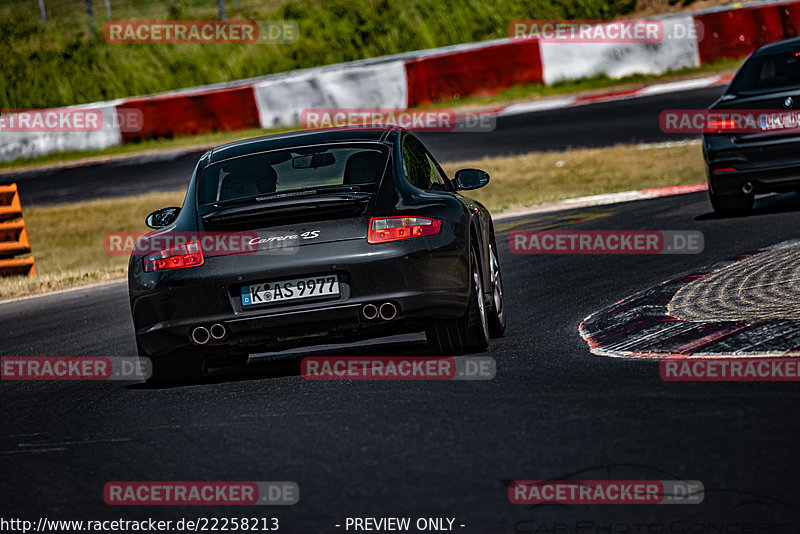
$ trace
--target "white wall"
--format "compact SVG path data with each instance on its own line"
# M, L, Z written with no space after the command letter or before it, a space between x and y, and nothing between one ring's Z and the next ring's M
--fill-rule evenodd
M311 108L389 108L398 109L407 107L407 80L403 61L396 61L364 66L351 66L335 69L323 69L307 71L297 75L273 80L266 80L255 85L255 97L262 127L289 126L299 124L301 111Z
M72 107L67 109L84 108L98 109L102 114L103 127L99 131L93 132L18 132L0 131L0 161L10 161L18 158L39 156L57 152L103 149L121 144L121 134L116 118L116 101Z
M699 53L695 36L679 39L666 39L657 43L590 43L544 42L540 43L544 83L548 85L560 80L571 80L603 74L613 78L619 78L635 73L658 74L687 67L700 67ZM676 29L693 27L693 17L689 15L662 18L665 36L676 35Z

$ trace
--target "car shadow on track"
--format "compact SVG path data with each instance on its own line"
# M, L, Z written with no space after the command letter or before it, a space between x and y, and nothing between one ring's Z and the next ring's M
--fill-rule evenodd
M711 211L707 212L695 217L697 221L744 218L749 216L786 213L800 211L800 195L796 193L781 193L779 194L773 194L757 197L752 211L743 214L733 215L721 215Z
M205 378L180 383L151 386L143 382L127 385L126 389L142 390L169 389L198 385L205 385L300 376L302 358L313 356L318 357L366 357L431 356L431 351L424 339L417 335L401 335L380 339L367 341L349 345L330 345L291 350L283 352L251 355L247 364L242 366L214 368L209 369Z

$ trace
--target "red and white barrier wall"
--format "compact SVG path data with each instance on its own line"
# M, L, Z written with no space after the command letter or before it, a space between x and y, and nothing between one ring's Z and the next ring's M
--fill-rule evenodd
M514 85L540 83L545 84L603 74L620 77L635 73L657 74L688 67L695 67L725 58L742 58L763 44L800 35L800 0L785 2L759 2L732 9L721 9L659 17L664 26L664 35L674 35L673 28L697 26L697 37L665 39L657 43L590 43L540 42L535 39L506 39L462 45L298 71L231 83L86 105L101 109L109 127L95 132L69 133L41 132L10 133L0 131L0 161L64 151L100 149L124 143L160 137L171 137L217 131L235 131L259 126L266 128L298 125L301 110L312 108L406 108L467 95L491 94ZM141 128L132 131L114 126L113 113L121 114L133 111L141 117Z
M257 117L264 128L299 124L301 111L311 108L405 108L408 97L405 69L403 61L395 60L367 66L338 66L321 69L309 69L299 73L258 82L252 87L258 111Z
M122 142L128 142L161 137L172 137L218 131L247 129L259 126L258 113L251 85L244 86L206 90L200 89L143 97L125 99L117 106L119 110L132 110L141 112L141 128L137 131L121 131Z
M572 80L604 74L612 78L619 78L637 73L648 74L660 74L689 67L698 67L701 63L695 37L666 38L657 43L603 43L599 42L583 43L541 42L541 55L543 67L543 84L552 84L561 80ZM686 28L694 28L694 17L690 14L685 15L661 18L664 36L682 35Z
M508 41L440 54L433 54L405 61L406 78L408 98L406 104L410 107L452 97L456 95L491 94L500 89L523 84L542 83L543 76L539 42L535 40Z
M102 116L102 123L108 125L97 131L86 132L62 131L32 132L24 131L9 131L0 127L0 161L9 161L19 158L27 158L56 152L94 150L104 149L113 146L120 145L122 141L120 128L114 124L116 121L117 107L121 101L111 101L64 109L88 108L99 111Z

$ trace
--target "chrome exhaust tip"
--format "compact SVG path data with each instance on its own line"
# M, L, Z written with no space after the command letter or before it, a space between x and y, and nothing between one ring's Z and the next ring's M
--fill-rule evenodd
M210 339L210 334L207 328L202 326L198 326L192 330L190 338L195 344L202 345L206 344Z
M224 325L220 324L214 324L209 328L210 335L213 339L218 341L223 339L227 336L227 331Z
M362 313L364 317L368 320L372 320L377 317L379 312L377 307L373 304L366 304L362 309Z
M380 306L379 314L382 319L388 321L394 319L397 315L397 308L393 303L387 302Z
M750 182L745 182L742 187L742 192L746 194L749 194L753 192L754 188L753 184Z

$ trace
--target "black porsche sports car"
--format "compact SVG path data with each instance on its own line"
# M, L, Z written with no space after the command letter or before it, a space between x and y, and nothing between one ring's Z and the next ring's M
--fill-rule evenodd
M249 354L302 345L424 331L434 352L454 354L486 350L490 338L504 335L505 311L497 247L490 213L480 203L458 193L487 185L489 174L477 169L461 169L451 180L417 137L400 128L353 128L274 135L222 145L199 158L182 207L161 208L147 217L147 225L158 230L140 238L129 262L129 292L139 354L152 360L152 383L200 376L207 368L246 361ZM219 236L244 236L246 247L219 246Z
M709 120L708 132L703 134L703 149L708 178L710 199L715 211L722 214L745 213L752 208L755 193L800 191L800 130L797 123L800 118L800 37L763 46L752 53L738 71L724 94L709 108L709 112L715 112L719 120ZM715 131L715 125L720 126L720 131Z

